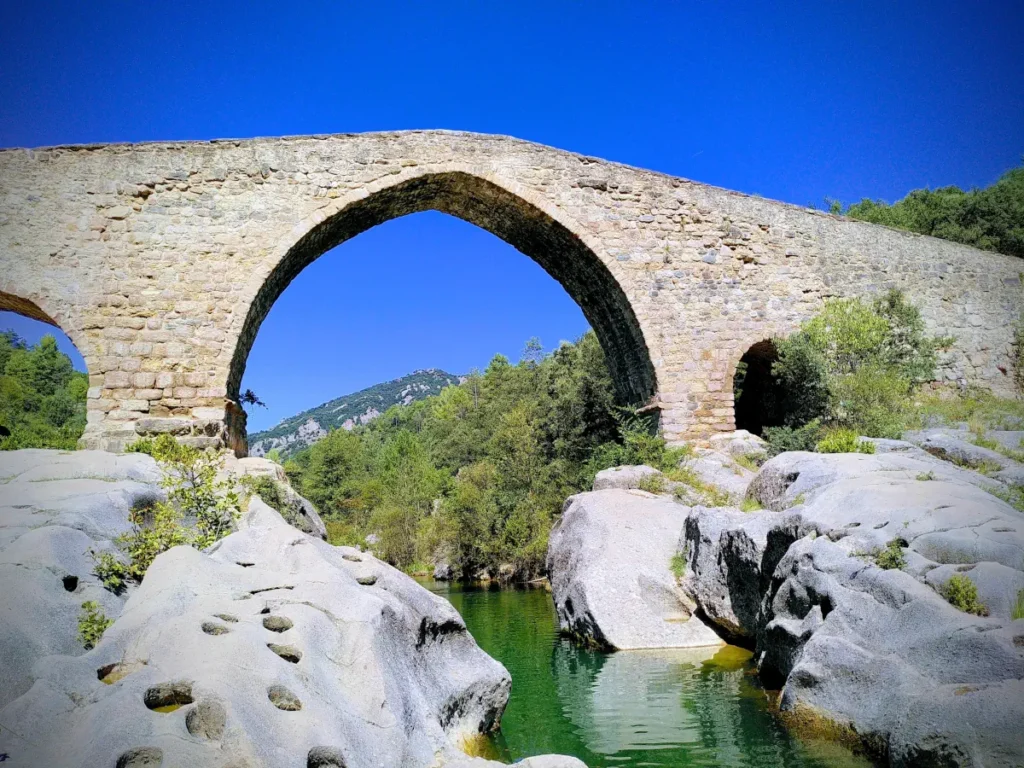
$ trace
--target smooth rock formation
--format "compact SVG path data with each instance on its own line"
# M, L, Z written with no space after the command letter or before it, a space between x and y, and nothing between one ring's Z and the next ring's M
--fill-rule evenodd
M754 458L765 458L769 452L766 441L760 437L740 428L739 430L711 435L708 442L712 450L734 456L744 456Z
M745 496L749 485L756 473L736 462L731 454L706 449L697 448L694 457L685 461L682 466L694 472L700 481L727 494L732 502L738 504Z
M661 471L646 465L626 465L605 469L596 474L592 490L597 491L612 489L639 489L644 481L648 481L652 478L663 477Z
M697 617L693 616L671 570L671 561L689 508L643 491L605 490L575 495L567 501L563 515L552 531L547 556L547 565L561 628L570 634L609 649L681 648L722 645L723 641Z
M964 467L985 470L985 474L1008 485L1024 485L1024 465L1005 456L1000 452L977 445L970 441L971 433L941 428L908 433L903 436L908 441L918 445L930 454ZM1010 442L1018 433L1003 433L1003 441Z
M326 527L313 504L296 492L291 486L281 465L268 459L257 457L236 458L226 453L224 461L224 473L235 476L268 477L276 482L282 498L282 508L278 510L289 524L303 531L326 541L327 537Z
M862 739L872 751L896 766L1018 766L1024 758L1024 619L1011 620L1012 603L1024 583L1024 515L983 489L995 482L895 441L879 441L878 455L787 453L770 460L751 484L749 493L775 512L742 513L730 510L693 509L679 547L687 558L687 573L681 584L706 615L726 633L755 645L761 673L783 685L782 709L833 721ZM955 573L971 579L990 615L976 616L951 606L938 592ZM892 541L907 560L903 569L885 570L878 565L877 554Z
M0 708L25 693L32 686L32 667L40 658L53 654L75 654L84 651L77 635L82 602L95 601L109 618L118 616L125 599L107 592L92 572L94 563L89 550L103 551L112 548L110 541L129 528L128 515L131 508L165 497L157 483L162 475L152 458L139 454L119 456L99 451L63 452L44 450L0 452L0 680Z
M354 549L333 547L292 527L275 511L254 497L235 532L204 553L183 545L158 556L140 585L131 589L124 605L94 582L83 552L126 530L129 507L158 495L159 470L149 456L24 451L0 455L0 479L6 480L0 517L2 590L0 750L13 765L82 768L102 766L199 766L215 768L267 768L320 766L421 768L460 765L484 768L489 762L465 757L458 746L464 738L495 728L507 701L510 680L504 668L480 650L451 605L390 566ZM115 621L94 649L85 653L76 637L79 606L84 599L96 599ZM578 760L548 756L523 763L536 768L580 768ZM73 591L66 591L64 576L79 576Z

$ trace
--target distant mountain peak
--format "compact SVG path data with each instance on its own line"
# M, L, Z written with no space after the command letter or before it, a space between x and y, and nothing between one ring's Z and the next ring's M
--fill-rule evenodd
M292 455L323 438L333 429L352 429L373 420L393 405L408 404L439 393L444 387L459 384L465 377L451 374L437 368L427 368L333 399L318 406L282 420L270 429L254 433L249 436L249 454L255 456L263 456L275 447L285 457Z

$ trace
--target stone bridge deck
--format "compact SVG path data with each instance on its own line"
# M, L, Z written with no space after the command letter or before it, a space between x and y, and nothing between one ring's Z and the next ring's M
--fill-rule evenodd
M731 377L743 352L764 339L790 332L832 296L871 295L897 286L919 305L931 330L957 339L941 365L941 376L1010 393L1011 326L1024 303L1019 260L505 137L438 131L3 150L0 159L0 307L59 325L85 357L90 377L85 446L115 449L143 434L168 430L202 444L227 444L244 451L244 414L236 403L246 358L264 316L292 278L323 252L381 222L431 208L468 220L500 237L543 266L578 302L604 347L620 394L632 401L658 405L664 434L673 443L734 427Z

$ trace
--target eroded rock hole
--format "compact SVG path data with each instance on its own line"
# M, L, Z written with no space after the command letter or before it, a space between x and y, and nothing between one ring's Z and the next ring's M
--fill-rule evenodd
M281 633L290 629L294 626L292 621L286 617L273 615L268 615L263 621L264 628L270 631Z
M267 647L281 658L291 663L298 663L302 657L302 652L294 646L268 643Z
M347 765L341 750L334 747L319 746L310 750L307 757L307 768L346 768Z
M235 616L230 614L224 613L213 614L215 617L229 623L237 623L239 619Z
M375 585L377 581L377 576L373 575L365 575L357 578L357 583L361 585L370 586Z
M215 636L229 633L230 631L226 626L214 622L208 621L202 623L201 627L203 632L209 635L213 635Z
M362 562L362 558L352 554L344 554L342 556L344 560L352 562Z
M193 703L192 690L192 683L187 681L178 681L165 683L150 687L144 695L145 706L150 710L162 713L172 712L185 705Z
M189 733L195 736L211 740L219 740L223 735L226 724L226 711L223 705L215 700L203 700L195 707L189 711L186 717L186 727Z
M285 711L297 711L301 710L302 706L301 702L295 694L282 685L273 685L267 689L268 698L273 705L279 709Z
M120 662L106 665L97 669L97 678L105 684L111 685L144 667L147 663L139 661L123 663Z
M71 575L67 575L62 578L62 582L65 590L69 592L73 592L77 589L79 582L79 577Z
M162 765L163 761L163 753L161 749L154 747L141 747L132 749L122 754L118 759L116 763L116 768L156 768Z
M756 435L761 435L765 427L778 426L782 424L782 400L778 384L772 375L772 366L778 358L777 350L772 340L763 340L751 346L741 358L735 371L733 383L735 423L737 429L744 429Z

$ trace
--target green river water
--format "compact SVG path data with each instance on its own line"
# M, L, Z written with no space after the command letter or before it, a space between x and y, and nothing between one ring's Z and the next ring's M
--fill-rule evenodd
M869 768L871 764L833 743L799 738L787 730L772 712L766 693L759 685L746 651L731 647L717 653L712 650L602 653L581 649L558 635L553 599L545 590L494 589L427 581L424 586L452 601L481 647L505 665L513 679L512 691L499 734L493 739L488 756L510 762L532 755L552 752L577 756L592 768L680 768L692 766L749 766L753 768Z

